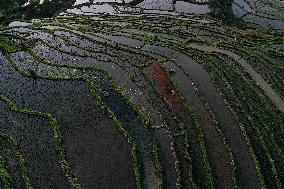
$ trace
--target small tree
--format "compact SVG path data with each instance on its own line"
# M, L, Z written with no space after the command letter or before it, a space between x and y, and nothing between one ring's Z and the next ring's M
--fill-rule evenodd
M211 11L211 15L226 22L231 20L233 18L233 14L232 7L233 0L209 0L209 7Z
M17 1L15 0L0 0L0 20L9 19L11 17L13 17L13 15L17 14L17 10L19 9L19 5Z
M75 3L75 0L44 0L42 4L40 0L0 0L0 24L6 24L15 19L20 18L28 19L33 18L50 17L64 11ZM26 7L24 5L27 3Z

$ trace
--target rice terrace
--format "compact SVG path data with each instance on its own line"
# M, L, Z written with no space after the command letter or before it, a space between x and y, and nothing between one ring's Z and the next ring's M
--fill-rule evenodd
M284 0L0 0L0 189L223 189L284 189Z

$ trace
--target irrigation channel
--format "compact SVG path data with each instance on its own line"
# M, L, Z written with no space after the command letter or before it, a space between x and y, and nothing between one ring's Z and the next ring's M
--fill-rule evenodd
M44 18L24 19L18 18L0 27L0 188L10 189L35 188L111 188L123 189L143 188L156 189L165 188L172 189L275 188L284 188L284 49L284 3L276 0L236 0L233 4L234 14L246 22L245 26L239 27L228 26L210 16L207 1L146 0L137 2L116 0L73 1L71 6L66 7L56 16Z

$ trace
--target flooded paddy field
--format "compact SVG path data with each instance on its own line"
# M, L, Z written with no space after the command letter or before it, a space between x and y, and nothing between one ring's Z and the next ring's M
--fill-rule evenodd
M211 0L176 1L172 0L96 0L52 1L16 1L12 4L0 2L0 106L0 189L17 188L51 188L60 189L77 188L158 189L162 188L171 189L276 188L284 188L284 2L279 0L233 0L231 8L234 19L227 23L212 17ZM8 8L16 13L7 12Z

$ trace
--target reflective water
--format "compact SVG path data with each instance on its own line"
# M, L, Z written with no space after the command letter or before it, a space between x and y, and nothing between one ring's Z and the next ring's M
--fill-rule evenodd
M194 0L189 2L184 0L134 0L58 0L42 0L35 3L30 0L12 0L10 1L0 2L0 22L8 23L16 19L26 19L46 17L51 17L63 13L80 14L91 15L103 13L108 14L139 14L143 13L148 14L158 14L175 16L187 14L189 15L196 14L206 14L210 12L210 10L207 4L209 0ZM284 3L279 0L265 0L261 1L251 0L234 0L233 5L233 12L236 16L241 18L248 22L256 24L263 27L267 27L284 30ZM25 23L12 23L11 26L21 26Z
M151 10L175 11L180 13L199 14L203 14L209 12L208 6L195 4L182 1L164 0L145 0L135 1L136 3L132 0L50 0L43 0L36 2L29 0L10 0L12 1L0 2L1 6L0 11L0 22L8 22L14 19L27 19L45 17L51 17L67 10L72 13L88 13L86 14L95 13L114 13L112 6L113 4L117 4L121 5L125 8L126 7L133 6L141 10L146 9ZM97 4L107 4L110 6L100 6ZM70 9L74 9L71 12Z

